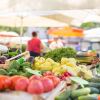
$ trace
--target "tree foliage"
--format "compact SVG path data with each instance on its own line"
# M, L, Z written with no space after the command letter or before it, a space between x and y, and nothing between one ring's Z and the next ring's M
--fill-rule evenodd
M87 22L83 23L79 26L84 29L88 29L100 27L100 23L98 22Z
M20 27L12 27L0 26L0 31L12 31L17 33L20 34ZM27 29L25 26L23 29L23 33L25 33Z

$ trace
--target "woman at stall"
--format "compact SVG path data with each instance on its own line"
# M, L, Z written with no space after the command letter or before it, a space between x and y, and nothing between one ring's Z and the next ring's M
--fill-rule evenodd
M32 39L28 41L28 50L30 54L30 56L35 57L40 56L43 49L43 45L40 39L38 38L37 33L38 32L32 32Z

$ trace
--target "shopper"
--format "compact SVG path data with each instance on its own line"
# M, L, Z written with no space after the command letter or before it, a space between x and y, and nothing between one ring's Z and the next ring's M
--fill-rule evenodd
M43 45L40 39L38 38L37 33L38 32L32 32L32 39L28 41L28 50L30 54L30 56L36 57L41 55L42 49L43 49Z
M54 49L63 47L63 45L62 40L57 37L55 37L53 42L50 43L49 48L53 50Z

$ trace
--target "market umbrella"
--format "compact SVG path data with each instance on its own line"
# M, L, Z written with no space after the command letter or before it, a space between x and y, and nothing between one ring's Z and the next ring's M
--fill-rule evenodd
M43 12L44 13L40 12L40 15L36 13L34 15L34 12L28 12L30 13L26 12L14 13L9 13L11 12L4 14L0 14L0 25L4 26L19 27L20 27L21 30L20 31L21 34L20 35L24 34L23 33L23 27L52 27L50 26L55 27L60 27L68 25L67 24L63 22L59 21L44 17L45 15L46 17L46 13L47 13L48 16L50 14L48 13L47 12L45 13Z
M52 28L48 29L48 34L55 36L66 37L83 37L84 36L83 31L83 30L69 27L65 27L63 28Z
M18 37L19 36L18 33L14 32L9 32L4 31L0 32L0 37Z
M20 27L20 37L22 37L23 31L23 27L52 27L50 26L55 27L60 27L68 25L66 23L51 19L43 17L44 15L45 17L46 13L44 14L41 13L40 15L38 14L35 15L33 12L28 12L30 13L26 12L22 12L18 13L12 13L0 14L0 25L4 26L19 27ZM21 39L21 43L22 45L22 41Z

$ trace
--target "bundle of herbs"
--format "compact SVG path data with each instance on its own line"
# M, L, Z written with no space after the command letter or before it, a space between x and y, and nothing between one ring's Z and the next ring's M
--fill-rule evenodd
M77 53L76 50L72 49L74 48L68 47L66 48L58 48L48 52L49 53L46 53L44 57L46 58L50 58L57 62L59 62L60 61L62 57L71 58L75 58Z

